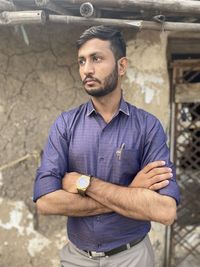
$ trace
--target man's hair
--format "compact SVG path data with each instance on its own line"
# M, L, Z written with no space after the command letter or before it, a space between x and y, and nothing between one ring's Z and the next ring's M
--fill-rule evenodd
M120 31L114 28L109 26L105 26L101 25L102 26L94 26L84 31L83 33L77 41L76 43L78 51L80 48L80 47L88 41L95 38L103 40L110 41L110 47L114 55L116 60L126 56L126 44L122 35Z

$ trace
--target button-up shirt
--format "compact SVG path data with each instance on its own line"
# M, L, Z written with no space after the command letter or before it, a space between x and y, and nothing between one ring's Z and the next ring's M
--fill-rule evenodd
M175 169L169 158L169 150L166 143L166 136L159 120L154 116L143 110L129 104L122 97L118 111L109 123L106 123L101 116L95 110L91 100L75 109L63 113L57 118L50 131L48 140L44 150L41 165L37 171L34 190L34 201L44 195L62 188L62 178L66 172L77 172L83 174L88 174L110 183L124 186L128 186L140 170L149 163L158 160L164 160L167 166L172 168L173 172L173 178L169 180L169 185L157 192L160 194L169 196L175 199L178 204L179 200L179 192L175 178ZM150 228L150 222L128 218L114 212L92 216L78 217L69 217L67 224L69 238L79 249L99 251L106 251L124 244L143 236L149 232Z

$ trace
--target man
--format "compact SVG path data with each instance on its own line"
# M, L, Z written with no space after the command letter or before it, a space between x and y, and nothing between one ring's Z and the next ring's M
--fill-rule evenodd
M87 267L108 266L116 267L120 266L145 267L154 267L154 257L148 235L150 228L150 221L154 221L169 225L174 221L176 214L176 205L179 201L179 194L175 178L174 168L169 159L169 151L166 144L166 138L160 122L152 115L125 102L122 96L121 82L127 68L126 47L125 43L120 32L110 27L98 26L86 30L77 42L79 70L85 91L92 97L89 102L67 112L63 112L52 126L44 152L41 164L36 176L34 196L39 211L43 214L56 214L68 216L68 235L70 242L61 250L61 266L83 266Z

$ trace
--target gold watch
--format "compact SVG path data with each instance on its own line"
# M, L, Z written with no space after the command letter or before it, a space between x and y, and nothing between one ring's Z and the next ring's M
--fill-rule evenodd
M77 180L76 185L78 193L82 196L85 196L86 195L86 191L89 186L91 181L91 177L93 176L90 175L81 175Z

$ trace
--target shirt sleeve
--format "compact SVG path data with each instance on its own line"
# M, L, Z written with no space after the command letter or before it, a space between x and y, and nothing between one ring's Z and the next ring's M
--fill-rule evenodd
M159 160L163 160L166 162L166 166L172 168L173 177L169 180L169 185L157 191L161 194L164 195L169 196L175 199L177 204L179 204L180 200L180 194L178 186L176 180L176 172L174 164L170 161L170 154L169 149L167 145L167 140L166 135L161 124L158 119L156 119L153 115L148 121L146 125L147 125L147 134L145 140L144 150L142 158L142 164L141 168L145 167L148 163Z
M66 128L67 130L66 124L62 115L60 115L51 127L48 139L42 156L41 163L40 167L37 169L34 186L33 200L35 203L37 199L46 194L53 192L62 188L62 179L64 175L68 169L68 148L67 133Z

